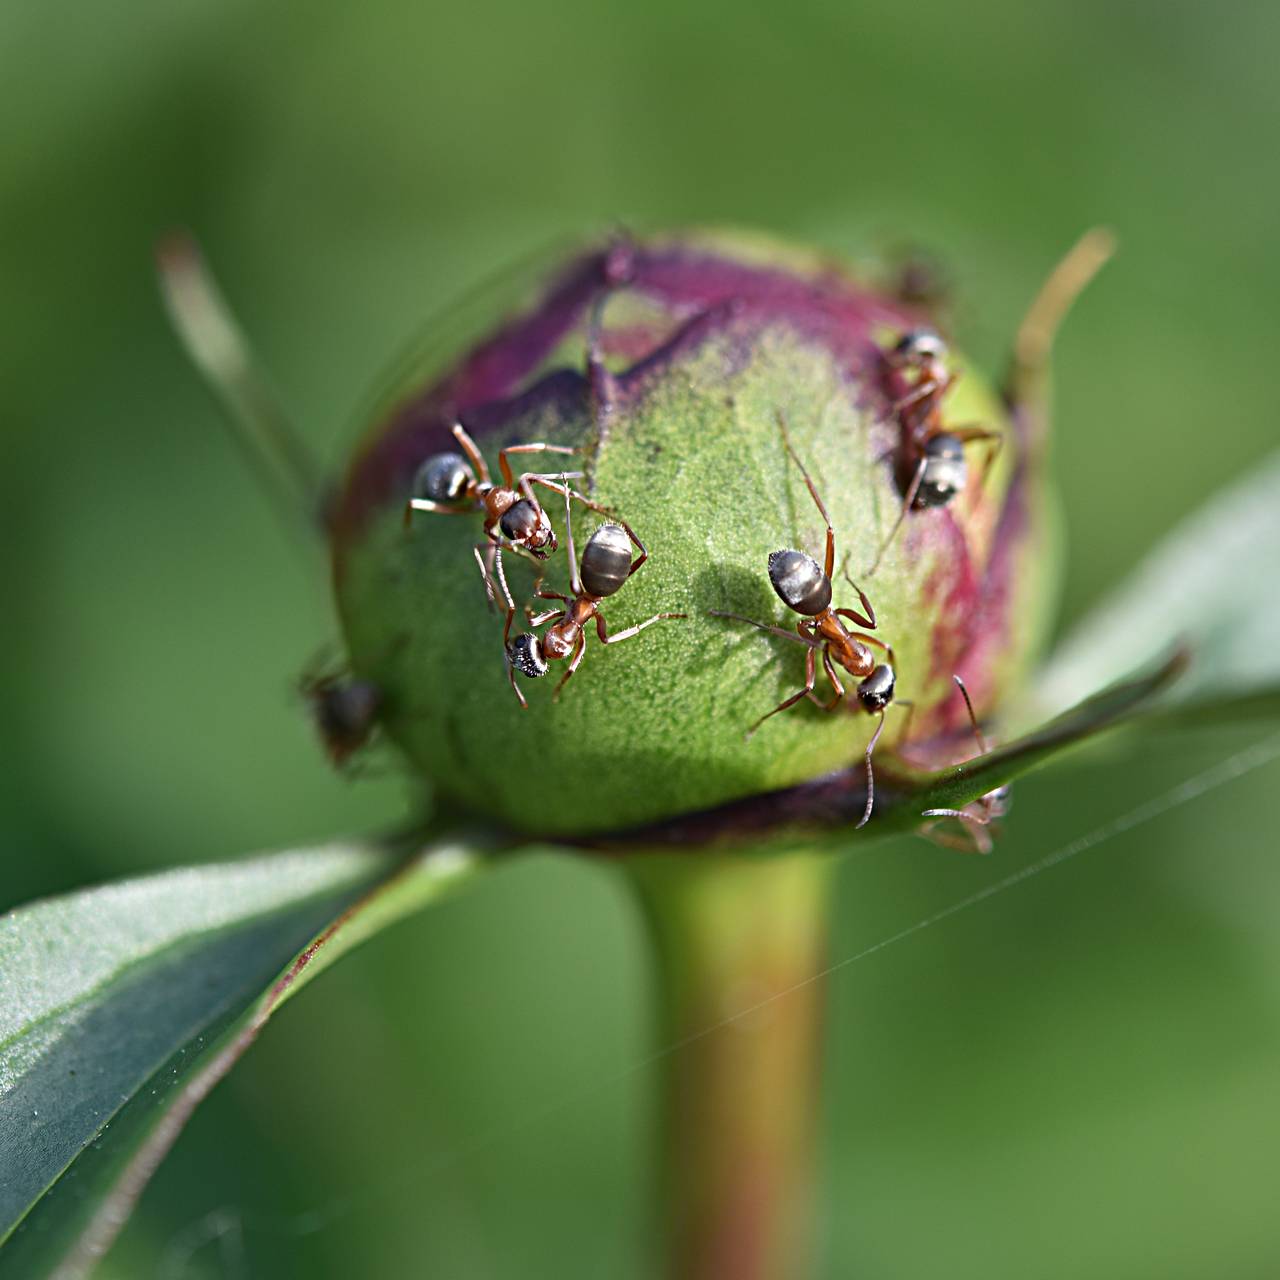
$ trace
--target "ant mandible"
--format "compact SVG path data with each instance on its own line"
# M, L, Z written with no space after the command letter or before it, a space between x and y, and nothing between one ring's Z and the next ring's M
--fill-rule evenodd
M885 380L894 399L892 407L901 434L897 460L901 476L909 476L897 518L868 572L874 574L909 510L948 506L965 487L969 475L963 446L974 441L993 441L983 470L992 463L1003 441L1002 433L975 426L946 429L941 420L941 403L959 376L947 368L947 347L940 336L930 328L908 331L883 358Z
M547 675L549 662L570 657L569 666L556 687L552 700L557 700L566 683L576 672L585 652L587 623L594 619L600 643L613 644L632 637L656 622L687 617L682 613L659 613L623 631L610 634L598 607L602 600L616 593L647 559L647 550L628 525L620 521L603 524L591 534L582 553L580 570L575 557L568 485L564 485L565 517L571 596L543 589L540 579L533 592L537 598L561 601L565 607L556 607L535 616L526 610L529 625L535 628L556 618L543 636L528 632L509 638L516 608L499 565L499 581L508 608L503 637L510 683L523 708L528 705L514 678L517 671L529 679ZM639 554L632 561L632 544Z
M921 828L921 833L937 844L964 852L990 853L993 846L992 834L989 828L1009 811L1011 804L1011 787L1005 783L960 809L945 808L925 810L921 816L935 819ZM985 755L990 747L981 731L966 686L958 674L952 677L964 700L972 728L981 754ZM944 819L954 819L961 823L963 834L937 829Z
M799 469L827 528L824 568L802 550L776 550L767 558L771 587L786 606L803 617L794 632L727 612L713 611L714 615L740 621L806 646L806 679L803 688L756 721L747 732L748 739L767 719L807 698L825 711L832 711L846 694L836 669L837 665L859 680L855 694L862 709L881 718L865 751L868 786L866 806L858 828L868 823L874 803L873 752L884 727L885 711L894 700L895 684L893 647L876 637L849 630L841 618L848 618L858 626L873 630L877 626L874 610L865 593L844 573L859 599L866 616L850 608L832 609L832 581L836 552L834 531L827 511L808 472L791 443L782 413L778 416L786 450ZM817 655L820 651L825 672L834 692L830 701L824 703L815 693ZM888 661L877 663L869 645L883 649Z
M476 510L483 512L485 541L473 550L491 603L494 599L491 573L505 546L544 561L557 547L554 529L531 487L536 484L573 498L593 510L607 514L604 509L567 484L567 480L581 473L561 473L560 484L544 473L528 472L514 477L509 459L511 455L538 453L574 454L574 448L542 442L510 445L498 452L498 463L504 484L494 484L482 453L460 423L455 423L451 430L465 456L450 451L428 457L417 470L405 512L406 527L414 510L454 515Z

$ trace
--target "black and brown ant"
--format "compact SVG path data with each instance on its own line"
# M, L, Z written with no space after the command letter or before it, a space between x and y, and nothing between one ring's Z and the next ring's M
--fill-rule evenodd
M881 718L865 750L868 786L866 806L858 829L869 821L874 802L872 755L883 729L886 709L894 701L895 685L893 647L876 637L851 631L841 619L848 618L861 628L876 629L875 612L865 593L844 573L866 614L847 608L832 609L832 581L836 552L834 531L827 510L805 466L791 444L784 419L778 415L786 449L800 471L826 526L825 562L822 567L809 555L799 550L776 550L768 556L768 575L774 591L788 608L803 616L793 632L727 612L713 611L713 615L740 621L807 646L805 686L756 721L747 732L749 738L767 719L807 698L825 711L832 711L846 695L836 669L837 665L859 680L855 693L860 708ZM825 703L814 693L818 652L834 695ZM884 650L887 661L877 662L869 645Z
M960 809L945 808L925 810L921 816L935 820L921 828L921 833L937 844L964 852L990 853L993 846L993 825L1008 812L1011 806L1011 787L1006 784L996 788ZM964 700L970 722L981 754L987 754L989 746L979 726L968 691L959 674L952 676ZM947 819L953 819L962 824L958 832L940 826Z
M537 598L562 601L563 605L536 615L526 610L529 626L535 628L556 619L542 636L529 631L510 638L516 608L499 565L499 583L508 608L503 638L511 687L524 708L528 705L514 678L517 671L529 679L547 675L550 662L570 658L569 665L555 689L554 700L577 670L585 652L587 623L594 619L597 635L602 644L613 644L632 637L656 622L687 617L682 613L659 613L623 631L610 634L599 610L600 601L614 594L647 561L647 550L629 526L620 520L602 524L592 533L583 550L580 569L575 556L568 485L564 485L567 551L572 595L545 590L539 581L533 592ZM632 547L638 552L633 560Z
M967 484L968 468L964 453L965 444L984 440L992 442L983 471L990 466L1004 440L1001 433L976 426L946 428L941 420L941 403L959 376L947 368L947 344L931 329L916 329L906 333L883 357L883 377L900 433L897 460L900 481L905 482L902 506L868 573L876 571L909 510L948 506Z
M300 682L301 693L306 698L326 754L333 766L341 771L347 767L353 755L368 742L376 728L383 705L382 693L378 686L367 680L334 672L313 671L303 676Z
M428 457L418 469L405 512L406 526L416 510L451 515L482 511L485 542L478 544L474 551L490 602L494 600L492 571L505 546L544 561L557 547L554 529L531 487L535 484L576 499L588 508L606 514L604 509L566 483L581 473L561 473L559 482L543 472L527 472L514 476L509 459L511 455L539 453L573 454L574 448L542 442L510 445L498 452L498 464L504 483L494 484L482 453L460 423L455 423L451 430L464 454L446 452Z
M947 506L965 487L969 476L963 446L979 440L991 442L983 467L984 478L1004 442L1004 434L978 426L947 428L941 420L941 404L959 376L947 368L947 346L933 329L919 328L906 332L880 360L881 379L901 436L896 453L897 478L905 497L900 511L869 572L876 570L910 510ZM1009 410L1025 421L1043 416L1043 380L1053 339L1069 307L1114 251L1114 236L1100 227L1086 233L1056 265L1029 306L1014 339L1013 364L1002 396Z

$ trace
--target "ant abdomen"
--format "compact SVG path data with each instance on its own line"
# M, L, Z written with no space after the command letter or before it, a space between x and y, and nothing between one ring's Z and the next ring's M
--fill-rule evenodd
M951 433L934 434L926 442L923 449L923 469L913 504L918 508L930 508L946 506L964 489L967 482L967 466L961 440Z
M459 454L450 452L435 455L427 459L417 471L413 484L413 496L444 504L454 504L462 501L475 477L465 459Z
M592 534L583 551L580 572L582 587L590 596L604 598L618 591L632 571L632 547L626 531L619 524L607 523L602 525Z
M775 592L787 607L804 616L818 616L829 607L832 597L832 586L829 578L813 558L798 550L779 550L770 554L768 561L768 575Z

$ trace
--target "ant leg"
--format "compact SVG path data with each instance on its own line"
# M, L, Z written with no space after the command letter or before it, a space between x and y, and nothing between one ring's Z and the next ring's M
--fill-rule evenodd
M908 394L893 403L890 407L891 414L900 415L904 409L909 408L923 400L935 395L940 400L949 392L959 377L959 373L950 373L945 378L929 377L916 384Z
M1094 228L1084 234L1053 269L1029 306L1015 336L1011 366L1004 388L1004 400L1012 411L1029 419L1035 435L1042 433L1046 413L1045 374L1052 345L1055 335L1068 310L1115 250L1115 236L1106 228Z
M607 508L595 502L582 493L567 484L567 479L580 477L585 473L579 472L567 472L560 475L561 483L557 483L545 474L537 473L527 473L521 476L518 483L520 489L530 501L537 503L532 492L532 484L538 484L564 495L566 503L566 528L569 529L568 514L568 505L571 498L576 500L589 509L615 520L616 516ZM571 528L570 531L570 553L571 577L577 573L577 565L572 548ZM636 570L637 564L630 569L628 575Z
M497 550L491 542L487 542L473 546L473 554L479 569L485 588L488 604L491 611L496 605L496 595L491 574L491 566L497 566L500 562L500 552L495 556ZM482 548L486 550L491 565L486 565L486 558L481 555ZM504 577L503 584L504 593L510 601Z
M987 440L995 442L995 446L998 450L1003 443L1004 436L1002 432L976 426L967 426L953 429L948 428L946 433L955 437L963 444L978 441Z
M516 489L516 482L512 477L511 464L507 460L514 453L577 453L577 449L567 444L547 444L544 439L534 444L508 444L506 448L498 450L498 467L502 474L502 478L508 489Z
M526 699L519 687L516 678L515 669L508 658L506 663L508 678L511 688L523 709L528 709L528 704Z
M828 702L824 703L814 694L810 693L810 699L825 712L833 711L846 694L831 659L829 647L823 647L823 665L825 672L835 691L833 698Z
M922 811L921 817L953 818L969 823L974 823L984 827L990 825L991 819L985 816L961 810L946 808L940 808Z
M758 622L739 615L723 611L708 611L709 616L721 617L742 622L785 639L798 642L813 647L818 647L818 643L811 639L803 638L792 631L775 626Z
M842 570L843 576L859 597L861 605L866 612L865 616L860 615L852 609L840 609L833 612L850 617L860 626L873 630L877 629L877 621L873 606L865 593L853 580L848 572L847 558Z
M803 688L756 721L750 728L745 736L748 740L767 719L809 697L813 690L816 680L816 646L810 646L806 655L806 682Z
M512 625L516 615L517 609L506 582L500 558L496 561L498 569L498 578L507 607L503 635L503 647L509 682L522 707L527 710L527 702L515 679L515 670L507 656Z
M562 691L569 679L573 676L581 662L586 648L585 633L580 631L575 646L568 668L557 685L553 694L553 702L558 702Z
M583 472L571 472L559 473L560 483L544 473L529 472L521 474L515 482L515 487L529 502L539 505L531 485L538 484L558 494L575 497L578 493L567 485L567 479L581 477Z
M558 608L547 610L536 615L529 611L527 613L528 624L532 627L537 627L548 621L552 618L563 615L564 610Z
M601 514L612 517L612 512L607 508L595 502L579 491L568 486L557 482L550 476L544 473L525 473L519 478L517 485L526 496L534 500L529 485L534 483L539 484L558 493L563 494L567 491L568 496L578 501L588 508ZM584 473L580 472L559 473L562 480L582 477Z
M947 429L947 433L957 439L962 445L979 442L986 442L988 446L983 459L977 488L978 492L984 488L991 468L1003 447L1005 437L1003 432L974 425Z
M896 698L893 705L906 709L907 715L897 739L898 745L909 739L910 727L913 721L916 708L915 701L907 699Z
M835 549L835 536L830 518L823 502L806 468L791 443L785 415L780 409L777 415L786 449L801 472L810 493L825 523L827 532L826 537L825 572L829 579L834 571Z
M966 686L959 674L953 674L953 680L963 698L971 725L981 754L986 754L990 749L987 741L982 733Z
M490 483L491 478L486 461L474 441L465 430L460 422L456 421L451 429L453 435L471 463L479 481L485 484Z
M509 461L509 455L518 454L545 453L545 452L568 455L576 453L577 449L567 446L555 445L543 442L510 445L498 452L499 467L506 487L510 489L516 487Z
M631 564L628 570L627 578L633 575L647 560L648 552L644 545L626 522L614 516L614 520L624 531L632 543L639 550L639 555Z
M923 480L928 459L922 456L916 467L905 494L903 502L891 530L881 545L871 566L866 572L866 576L872 576L877 570L902 525L908 511L912 508Z
M550 590L544 589L540 581L535 587L533 594L537 598L547 600L556 600L568 603L573 601L574 597L561 593Z
M875 747L884 728L885 722L885 713L883 709L879 714L879 723L868 744L865 754L867 781L867 799L863 815L855 829L861 829L870 819L874 804L874 776L872 764L872 757Z
M598 636L603 644L613 644L632 637L654 623L665 620L684 619L689 615L681 613L662 613L656 614L642 622L619 632L609 634L604 617L597 613L595 619Z
M461 508L453 506L448 506L423 498L410 498L406 504L404 519L404 525L407 530L411 524L413 511L424 511L448 515L460 515L469 514L473 508L467 507Z
M503 644L504 656L508 679L512 690L520 703L522 709L528 709L527 701L517 683L515 669L508 656L508 647L510 643L510 632L516 613L515 605L506 587L505 579L501 579L503 591L507 601L508 607L503 636Z
M986 442L987 446L984 455L975 492L980 493L985 488L990 471L1001 452L1005 441L1005 433L975 426L958 428L949 432L963 443Z
M972 815L952 810L932 810L925 813L941 815L939 819L922 827L920 833L936 845L963 853L989 854L994 846L990 835L984 828L985 824L977 826L969 824L980 821ZM949 832L945 828L939 829L942 817L953 817L963 824L961 832Z

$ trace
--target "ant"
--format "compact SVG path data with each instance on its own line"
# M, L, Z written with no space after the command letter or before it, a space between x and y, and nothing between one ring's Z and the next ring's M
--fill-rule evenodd
M544 561L557 547L554 529L532 490L534 483L576 499L591 509L606 514L606 510L566 484L571 475L575 479L582 473L562 473L560 484L543 473L528 472L513 476L509 455L537 453L574 454L574 448L541 442L508 446L497 453L503 484L494 484L483 456L460 422L451 429L464 455L448 451L428 457L417 470L405 512L406 527L414 510L453 515L475 510L483 512L485 541L473 550L491 603L495 600L491 574L505 546Z
M308 702L327 756L336 769L345 769L353 754L366 744L374 731L383 705L382 691L370 681L334 673L323 674L318 672L304 675L300 683L301 692Z
M1011 787L1005 783L960 809L932 809L924 811L921 816L935 819L921 828L921 833L937 844L964 852L990 853L993 846L991 827L1008 812L1011 806ZM981 731L966 686L958 674L952 677L964 700L972 728L981 754L985 755L990 747ZM962 824L961 831L936 830L944 819L955 819Z
M923 328L906 332L883 358L888 386L898 397L891 406L900 430L899 460L900 476L909 476L899 514L868 573L874 573L899 530L908 510L948 506L965 487L969 475L963 446L974 441L993 441L983 469L989 468L1004 441L1001 433L976 426L947 429L941 421L941 403L959 376L947 369L947 345L935 331Z
M568 485L563 486L571 596L543 589L540 579L533 590L536 598L561 601L565 607L556 607L535 616L526 609L529 625L534 628L556 618L543 636L528 632L509 638L516 609L499 563L499 580L508 609L503 638L510 683L523 708L528 705L514 678L517 671L529 679L547 675L549 662L570 657L569 666L556 687L552 700L557 700L566 683L576 672L585 652L586 624L593 619L601 644L613 644L632 637L656 622L687 617L682 613L659 613L623 631L610 634L599 610L600 601L616 593L649 557L646 549L628 525L620 521L602 524L592 533L583 550L580 569L575 558ZM632 545L639 554L632 560Z
M768 718L807 698L826 711L832 711L846 694L836 669L837 665L859 680L855 694L862 709L881 718L865 751L868 786L866 806L858 830L869 821L874 802L873 752L884 727L886 708L894 701L895 681L893 648L877 637L850 631L841 618L848 618L858 626L873 630L877 626L874 610L865 593L849 578L846 567L843 574L858 596L865 615L848 608L832 609L832 581L836 552L834 531L827 511L808 472L791 443L783 415L778 415L786 450L799 469L826 526L825 568L804 552L788 549L773 551L767 560L771 587L786 606L804 619L796 624L796 633L730 613L713 610L713 615L740 621L806 646L806 680L803 688L756 721L746 733L750 738ZM825 704L814 692L818 651L834 694ZM883 649L888 661L877 663L869 645Z
M1003 434L975 426L949 430L941 422L941 403L959 376L946 369L947 347L935 330L924 328L907 331L882 358L882 375L899 428L898 480L905 483L902 508L869 573L875 572L909 510L947 506L965 486L968 478L963 446L979 439L991 442L984 465L984 477L1003 444ZM1053 269L1033 299L1015 335L1012 367L1006 379L1003 395L1006 406L1032 430L1044 431L1044 377L1053 340L1069 308L1116 248L1113 234L1097 227L1083 235Z

